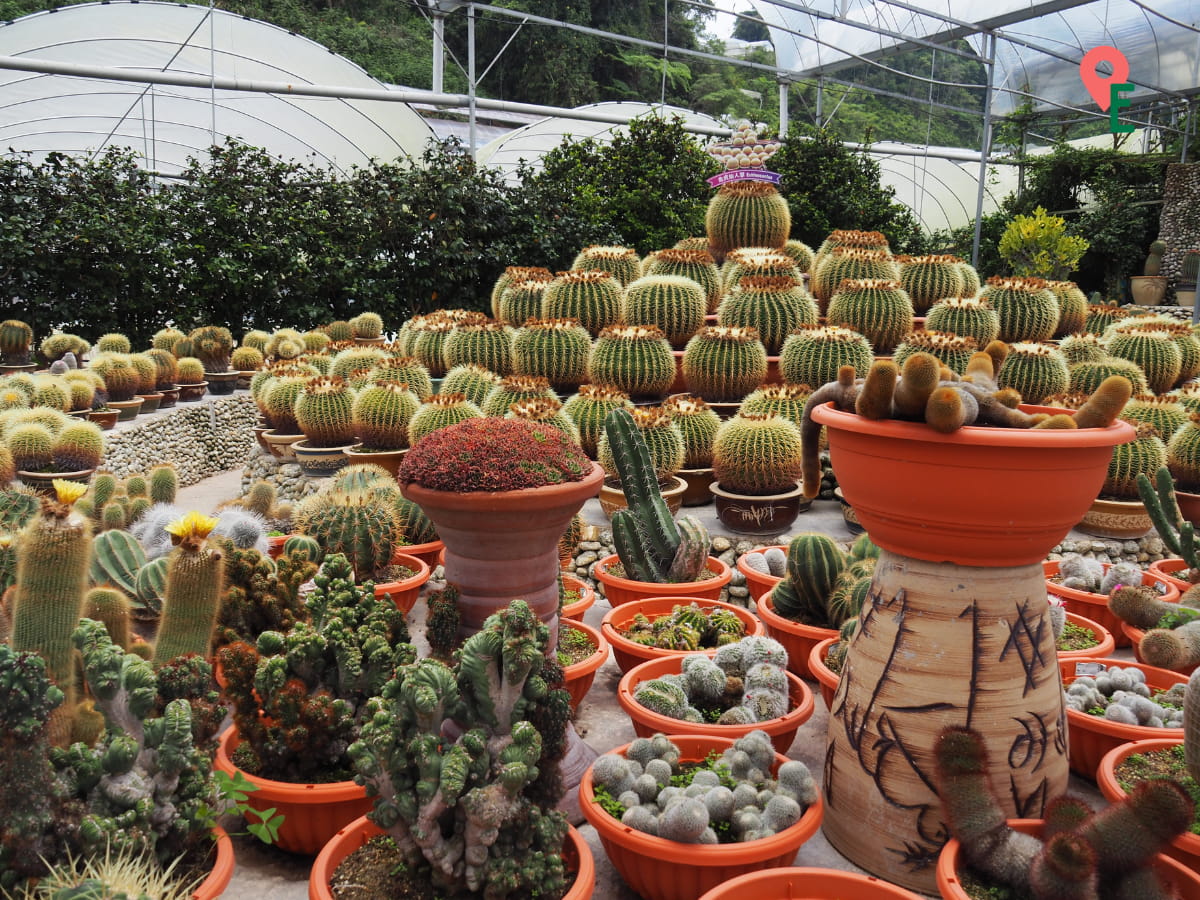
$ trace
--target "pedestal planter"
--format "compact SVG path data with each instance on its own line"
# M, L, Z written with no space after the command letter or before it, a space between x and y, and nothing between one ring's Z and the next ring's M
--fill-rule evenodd
M677 476L685 482L686 486L682 498L682 506L689 507L706 505L712 502L713 498L709 488L713 481L713 471L710 467L698 469L683 469L678 471Z
M757 600L757 610L759 617L764 623L768 636L782 644L788 652L788 670L798 676L804 678L813 677L809 667L809 658L813 647L825 639L838 636L838 629L807 625L787 619L776 612L770 594L766 593Z
M1117 647L1130 646L1130 640L1122 628L1124 623L1108 610L1107 595L1078 590L1064 586L1051 580L1059 571L1059 561L1047 561L1042 564L1046 580L1046 589L1049 593L1062 598L1068 611L1095 621L1111 633ZM1180 592L1152 568L1143 574L1142 584L1160 591L1162 599L1167 602L1177 602ZM1104 564L1105 572L1111 566Z
M179 393L178 398L179 402L196 402L202 399L208 390L208 381L200 381L202 382L191 384L182 384L178 385L178 389Z
M288 852L315 856L338 830L370 810L374 802L367 797L365 788L351 781L316 784L295 784L270 780L243 772L244 777L259 788L249 794L247 802L255 810L275 809L284 817L275 846ZM234 765L230 755L240 740L236 727L230 727L221 736L213 766L231 775L240 770Z
M385 833L364 815L350 823L335 834L322 848L311 869L308 886L308 900L333 900L330 884L333 874L344 859L373 838ZM575 872L575 882L563 896L562 900L589 900L593 895L595 879L594 859L587 843L575 828L571 827L563 847L562 855L568 870Z
M621 679L618 687L617 698L621 706L631 717L635 733L640 737L651 737L656 733L726 738L731 741L754 730L762 730L768 734L777 752L785 754L791 745L800 726L810 718L815 708L815 702L811 690L796 676L788 673L790 709L784 716L747 725L722 725L705 722L691 722L664 716L642 706L634 700L634 694L639 684L669 674L681 674L682 657L669 657L647 661L632 668Z
M616 511L626 508L628 504L623 491L618 485L614 487L604 482L599 489L599 497L600 505L604 514L610 518ZM685 493L688 487L687 482L681 477L673 476L671 482L660 485L660 491L673 517L678 513L682 505Z
M445 579L459 590L460 633L464 638L478 631L487 617L518 597L525 600L537 616L551 627L551 644L557 640L558 600L558 541L573 516L598 489L603 479L603 470L596 463L582 481L509 491L456 492L432 490L413 483L401 485L402 495L419 505L434 523L445 546Z
M170 388L160 388L159 393L162 393L162 399L159 404L159 409L165 409L175 407L179 399L180 389L177 385Z
M590 767L579 785L580 810L597 832L606 854L625 882L639 895L647 900L693 900L731 879L751 872L789 865L804 842L814 835L821 825L823 806L820 798L808 808L798 822L772 836L752 841L702 846L671 841L628 828L595 803L592 775ZM672 735L671 740L679 747L683 761L697 762L732 745L732 739ZM788 760L777 753L774 769ZM768 894L744 894L740 896L768 899ZM626 745L612 752L624 753ZM813 896L802 892L796 897Z
M803 496L802 486L798 483L793 490L779 494L763 496L742 495L727 491L717 482L708 487L713 496L718 517L725 526L736 533L756 535L777 535L788 530L799 514L811 507L812 500Z
M639 581L615 575L609 572L609 568L620 563L618 554L612 554L594 563L592 571L594 577L605 586L605 596L611 606L615 607L631 601L653 597L672 596L717 600L724 586L730 581L732 573L729 567L716 557L709 557L706 568L714 577L692 582L657 583Z
M1077 529L1091 535L1124 540L1136 540L1144 536L1153 529L1153 523L1141 500L1121 501L1096 499L1077 525Z
M119 417L119 412L116 410L109 410L93 410L88 415L88 419L98 425L104 430L113 430Z
M292 444L291 449L304 475L315 478L331 476L349 463L345 450L359 445L355 444L333 447L313 447L305 437Z
M215 860L211 872L195 889L192 894L192 900L215 900L223 894L231 881L235 868L235 857L232 840L223 828L218 826L214 828L215 842Z
M137 395L143 402L140 411L141 414L147 414L157 412L161 407L161 403L163 396L160 392L148 394L141 394Z
M682 596L663 596L626 603L609 611L601 621L601 632L612 648L615 660L622 673L627 673L642 662L672 657L681 657L696 653L701 653L710 657L715 656L717 648L692 650L677 650L644 645L629 639L623 633L635 616L643 615L652 622L664 616L668 616L677 605L689 606L693 603L705 610L721 609L736 615L745 627L745 635L758 635L763 633L763 625L751 612L735 605L713 600L703 600Z
M404 553L417 558L429 566L431 570L441 564L441 559L445 544L440 539L435 541L412 545L404 545L397 549Z
M236 371L218 372L206 372L205 376L209 392L215 396L232 394L236 389L240 373Z
M810 898L814 900L923 900L920 896L897 886L873 877L852 872L808 867L786 867L767 869L741 876L727 881L703 895L699 900L791 900L795 898Z
M44 494L53 495L55 491L53 485L53 480L62 480L81 483L87 483L92 475L96 470L92 468L70 472L33 472L22 470L17 470L17 478L25 485L35 489Z
M389 597L396 607L406 614L411 611L424 585L430 578L431 568L424 561L412 555L397 551L393 555L390 565L399 565L415 571L413 575L397 582L376 583L374 590L375 599Z
M134 419L139 413L144 402L140 396L133 399L124 401L109 400L107 404L109 408L117 410L118 414L118 421L128 421Z
M609 648L604 636L597 630L581 622L570 619L563 619L560 626L587 634L595 650L590 656L576 663L564 667L564 687L570 695L570 704L572 711L576 710L592 685L597 671L608 658Z
M561 577L565 589L574 591L579 595L579 599L572 603L564 604L560 612L560 618L582 621L585 611L595 604L596 596L594 589L588 584L575 576L564 573Z
M408 448L384 451L373 451L363 450L359 444L354 446L345 448L344 453L349 464L368 463L378 465L385 469L395 478L399 465L408 451Z

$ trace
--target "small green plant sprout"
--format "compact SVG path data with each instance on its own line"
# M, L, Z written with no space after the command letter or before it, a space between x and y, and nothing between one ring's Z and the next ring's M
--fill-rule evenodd
M220 799L220 812L245 817L247 832L265 844L272 844L278 840L279 830L285 820L285 816L274 808L259 811L248 804L248 795L259 789L257 785L249 781L241 770L235 770L233 776L221 770L214 770L212 774ZM251 821L251 816L259 821Z

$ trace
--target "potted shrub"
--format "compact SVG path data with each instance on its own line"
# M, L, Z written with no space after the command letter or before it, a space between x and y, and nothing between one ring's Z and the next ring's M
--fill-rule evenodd
M7 440L7 444L17 466L17 476L26 484L48 493L53 492L53 483L56 479L86 483L101 461L105 450L105 441L100 426L94 422L71 420L53 435L46 432L50 439L48 456L30 453L44 429L37 424L17 425L11 428Z
M751 534L777 534L787 531L799 513L811 506L812 499L805 497L801 481L801 440L798 426L782 416L768 414L738 414L724 422L715 436L713 446L713 471L715 482L710 487L721 523L735 532Z
M205 326L193 330L187 338L191 343L190 355L200 360L204 368L204 377L208 382L209 392L215 395L224 395L232 393L236 388L239 373L230 369L230 364L234 343L232 335L227 328L216 326Z
M383 320L378 314L371 312L362 312L349 320L351 339L360 344L377 345L385 343L386 339L383 335Z
M684 463L685 451L681 430L676 426L670 413L664 406L636 407L630 411L631 418L649 452L659 490L672 515L679 511L687 484L675 474ZM606 476L600 491L600 502L603 512L611 518L616 511L626 506L627 502L613 448L607 433L599 438L597 459Z
M251 377L264 365L265 358L259 348L242 345L233 350L230 357L230 365L238 374L237 389L249 389Z

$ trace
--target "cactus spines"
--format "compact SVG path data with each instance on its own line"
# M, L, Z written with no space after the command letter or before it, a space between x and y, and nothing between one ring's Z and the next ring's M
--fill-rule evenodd
M367 450L398 450L408 446L408 424L420 405L418 398L406 385L393 382L381 382L365 388L354 398L352 410L352 425L354 434Z
M822 306L826 305L844 280L875 280L900 281L900 266L887 250L873 250L850 247L837 247L820 263L810 281L810 289Z
M499 308L500 298L504 290L514 283L531 280L547 282L553 279L553 274L545 267L509 266L501 273L492 289L490 301L492 317L507 321L511 324L519 326L520 322L512 322L501 315Z
M961 261L956 257L945 254L905 257L900 264L900 285L908 294L916 315L923 315L940 300L963 296L963 274L959 266Z
M1112 324L1123 320L1129 316L1129 311L1112 304L1104 304L1094 303L1088 305L1084 329L1089 333L1103 335Z
M1200 415L1192 413L1184 424L1173 433L1167 445L1167 466L1179 489L1191 493L1200 492Z
M607 272L619 281L621 285L626 287L641 275L641 259L633 248L618 246L590 245L582 249L577 255L570 268L577 271L600 271Z
M897 366L902 366L909 357L916 353L928 353L958 375L963 375L972 355L979 349L973 337L926 329L910 333L894 351L893 360Z
M383 328L382 318L377 313L366 311L351 318L348 323L351 330L352 339L374 339L382 336Z
M768 354L778 354L787 335L802 325L816 325L819 320L816 305L799 282L788 276L743 275L729 290L718 307L718 325L756 328Z
M327 554L345 554L361 581L369 580L390 561L401 533L394 502L382 502L375 490L324 491L306 498L295 509L292 517L298 532L316 538Z
M1068 367L1061 353L1054 346L1037 343L1019 342L1013 344L997 374L997 385L1000 389L1011 388L1019 392L1024 403L1039 404L1048 396L1066 391L1070 380Z
M523 419L544 424L560 430L576 443L579 443L580 436L578 427L571 418L562 411L562 403L557 398L535 397L511 403L506 417Z
M500 376L491 370L479 365L468 363L451 368L443 380L440 391L446 393L461 393L470 401L476 404L481 404L489 392L500 381Z
M996 310L999 318L999 340L1011 343L1018 341L1037 342L1051 340L1058 325L1059 315L1057 300L1043 279L1035 278L994 276L989 279L980 296Z
M582 384L578 391L564 403L563 411L575 422L580 432L579 442L584 451L593 459L597 456L599 443L604 427L604 422L610 412L616 408L632 409L633 405L627 393L609 385Z
M682 360L683 375L689 392L700 396L709 402L738 401L762 383L766 376L767 366L767 354L755 328L723 326L704 327L687 343Z
M749 246L730 251L720 269L723 289L728 292L745 276L750 275L762 277L778 277L791 278L797 282L801 282L800 273L792 258L777 248L756 246Z
M512 282L502 291L497 302L495 317L498 321L518 328L532 318L541 318L545 290L553 278L547 271L545 278L527 279Z
M716 313L722 294L722 278L713 258L705 247L690 249L678 248L657 251L649 255L643 263L643 276L653 276L664 275L685 277L699 284L705 296L707 313Z
M1059 310L1059 321L1053 337L1059 338L1084 332L1088 306L1087 297L1074 281L1048 281L1047 286L1055 296Z
M1149 389L1155 393L1163 393L1170 390L1178 380L1182 366L1182 352L1168 331L1157 330L1115 331L1108 339L1109 353L1113 356L1134 362L1144 371Z
M477 405L467 400L464 394L458 393L433 395L414 412L408 424L408 437L410 446L416 444L420 439L436 430L452 425L470 418L481 417L483 414Z
M1088 332L1067 335L1059 341L1059 348L1070 366L1080 362L1096 362L1108 358L1109 354L1104 344L1099 336Z
M623 289L619 281L605 271L583 271L572 270L559 273L543 293L542 317L547 318L574 318L595 337L605 327L615 324L620 321Z
M509 326L501 323L482 323L457 326L447 337L443 346L443 359L448 369L463 364L474 363L503 376L512 371L514 330Z
M1137 426L1137 433L1134 441L1116 446L1100 494L1123 499L1135 499L1140 495L1137 484L1139 473L1151 477L1166 464L1166 447L1152 426L1142 423Z
M720 187L710 202L706 214L706 230L710 250L720 256L737 248L749 246L783 248L791 230L791 218L787 202L772 184L752 181L736 181Z
M348 445L354 441L354 430L352 416L354 393L343 378L332 376L318 376L305 382L296 399L295 420L313 447L332 447Z
M1169 445L1178 430L1188 424L1189 415L1185 408L1169 396L1159 396L1148 394L1133 395L1120 412L1120 419L1136 424L1144 422L1153 426L1157 432L1168 444L1168 465L1170 468L1170 454Z
M628 284L623 298L622 321L627 325L657 326L672 346L681 346L703 326L707 303L703 288L689 277L675 275L647 275L639 278Z
M204 380L204 368L199 359L189 356L177 358L176 369L177 382L182 385L201 384ZM110 381L110 372L103 372L110 399L121 399L114 394Z
M713 474L723 489L731 493L750 495L772 495L794 490L801 475L801 438L798 425L784 417L770 413L766 414L739 414L723 422L715 437L713 447Z
M914 305L898 281L846 280L837 286L828 304L827 321L830 325L840 325L857 331L867 338L876 352L887 355L912 330Z
M386 353L378 347L374 346L351 345L338 351L331 362L328 374L334 377L347 378L351 373L361 369L369 369L375 367L386 357Z
M635 397L658 397L665 394L675 377L675 365L670 346L659 327L652 325L631 325L612 325L601 331L592 349L588 364L589 377L592 382L611 385Z
M102 431L94 422L78 421L66 425L55 438L52 451L54 470L62 472L75 472L83 470L94 469L99 465L105 451L105 443Z
M703 399L685 394L670 397L663 406L683 437L684 451L683 469L698 469L710 467L712 461L713 441L722 421Z
M847 556L836 543L826 535L814 531L796 535L789 544L787 551L786 576L771 592L773 606L780 615L792 620L814 625L827 625L829 621L828 605L835 586L848 564Z
M528 320L515 334L513 345L513 374L546 378L556 390L567 391L575 389L586 380L588 357L591 350L591 334L574 319L539 319Z
M643 444L647 447L658 484L667 483L684 464L684 447L682 433L674 423L668 410L663 407L635 407L629 412ZM597 459L607 476L614 478L619 477L618 463L608 437L609 433L607 427L598 442Z
M106 353L127 354L131 352L131 345L129 340L125 335L118 333L106 333L96 340L95 347L98 353Z
M169 558L162 615L155 644L153 664L159 667L184 654L193 653L206 657L210 655L213 633L220 605L221 592L224 585L224 558L221 552L207 545L207 538L218 521L214 518L191 512L166 527L176 548Z
M960 297L965 298L969 298L977 296L981 289L981 281L978 272L971 264L964 261L959 261L958 268L963 280L963 287Z
M852 366L856 372L865 377L874 359L870 344L864 336L855 331L837 326L820 326L815 328L801 328L786 340L780 354L780 373L785 382L791 384L824 385L837 379L841 366Z
M444 355L444 346L448 337L456 327L454 322L446 318L435 318L431 316L410 320L413 335L410 347L411 353L429 372L432 377L442 377L448 369Z
M10 452L16 469L36 472L45 470L51 465L53 457L54 435L43 425L33 422L12 427L5 436L5 441Z
M815 251L801 240L789 239L783 247L783 251L794 260L798 269L803 273L810 273L815 257Z
M419 360L411 356L398 356L384 359L375 366L374 381L389 381L405 384L423 402L433 395L433 387L430 372Z
M793 384L785 383L764 385L745 397L737 412L742 415L774 413L790 420L799 427L803 416L804 406L813 390L806 384Z
M1144 371L1135 363L1124 359L1110 357L1096 362L1080 362L1069 366L1070 376L1069 391L1091 395L1107 378L1117 374L1129 381L1134 394L1144 394L1150 392Z
M101 622L105 627L112 642L125 650L129 649L131 643L130 624L130 599L121 591L107 587L95 587L90 589L84 597L83 616Z

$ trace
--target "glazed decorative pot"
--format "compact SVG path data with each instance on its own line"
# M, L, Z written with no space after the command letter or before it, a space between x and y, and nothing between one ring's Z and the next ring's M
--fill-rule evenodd
M717 648L686 650L654 647L639 643L625 636L625 632L635 616L641 615L652 622L664 616L669 616L676 606L689 606L694 604L705 610L723 610L737 616L745 628L745 636L763 634L763 625L751 612L735 605L713 600L681 596L661 596L626 603L612 609L602 619L601 632L612 648L615 660L622 673L627 673L642 662L669 657L680 657L697 653L711 657L716 654Z
M119 418L119 412L116 410L93 410L88 415L88 419L96 423L104 430L110 430L114 428Z
M240 373L236 371L218 372L206 372L205 376L209 392L215 396L232 394L236 390Z
M54 494L53 480L62 480L81 483L87 483L92 475L96 470L92 468L70 472L34 472L23 470L17 470L17 477L23 484L45 494Z
M140 411L141 415L155 412L160 409L163 396L160 392L156 392L149 394L141 394L137 395L143 402Z
M1142 276L1130 276L1130 293L1134 303L1143 306L1155 306L1160 304L1165 297L1167 286L1167 278L1163 276Z
M107 404L109 408L117 410L119 421L128 421L134 419L139 413L143 404L143 400L140 396L133 399L124 401L109 400Z
M706 505L712 502L713 496L708 487L713 483L713 471L710 467L697 469L682 469L677 472L677 476L685 482L686 486L682 498L682 506L689 507Z
M191 384L178 384L178 392L178 402L196 402L202 399L208 390L208 381L200 381L202 382Z
M159 409L175 408L179 398L180 390L176 384L169 387L159 388L159 392L163 395L159 405Z
M812 506L812 500L803 496L803 488L799 483L791 490L783 493L764 496L743 495L727 491L718 483L714 482L708 487L713 496L718 518L730 530L741 534L764 535L777 535L789 529L799 514Z
M618 554L612 554L594 563L592 571L593 576L605 586L605 596L611 606L615 607L634 600L670 595L718 600L724 586L729 583L732 573L729 567L716 557L708 557L707 568L713 577L692 582L679 582L667 583L643 582L613 574L608 570L620 563Z
M320 447L311 445L307 439L302 437L291 445L291 449L304 475L315 478L331 476L348 464L348 458L345 451L358 444L333 447Z
M1144 536L1153 529L1153 523L1143 503L1139 500L1120 501L1096 498L1076 526L1080 531L1097 536L1125 540L1135 540Z
M380 466L388 471L394 479L404 456L408 453L408 448L383 451L371 451L363 450L360 445L344 448L344 453L349 464L369 463Z

